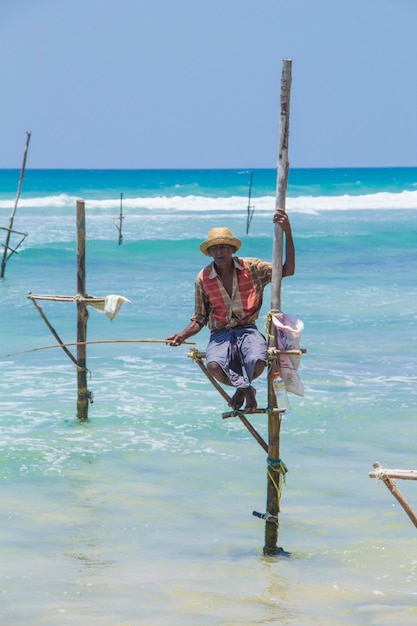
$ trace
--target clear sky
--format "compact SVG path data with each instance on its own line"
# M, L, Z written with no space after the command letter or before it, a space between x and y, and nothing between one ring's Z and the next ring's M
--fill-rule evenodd
M2 97L0 111L0 168L20 168L27 130L32 131L27 168L275 168L278 154L279 101L282 60L289 57L293 64L289 151L291 167L417 166L417 0L2 0L0 8L0 76Z

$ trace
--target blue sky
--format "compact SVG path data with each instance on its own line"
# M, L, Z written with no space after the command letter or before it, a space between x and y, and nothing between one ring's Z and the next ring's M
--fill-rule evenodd
M2 99L0 119L0 168L20 168L27 130L32 132L27 168L193 168L276 167L278 148L280 79L283 57L293 59L289 150L291 167L417 166L417 0L3 0L0 9L0 75Z

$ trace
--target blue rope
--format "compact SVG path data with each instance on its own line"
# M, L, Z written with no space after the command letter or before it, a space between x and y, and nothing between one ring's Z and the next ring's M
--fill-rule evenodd
M267 457L267 461L268 469L269 469L280 472L284 477L287 472L288 472L288 470L285 464L281 459L273 460L269 457Z

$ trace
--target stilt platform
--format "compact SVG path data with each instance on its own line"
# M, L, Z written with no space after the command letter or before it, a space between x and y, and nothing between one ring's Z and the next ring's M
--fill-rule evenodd
M236 409L222 414L222 418L225 419L235 417L239 417L240 415L244 415L248 414L250 415L259 414L266 414L271 413L276 415L280 415L286 412L286 408L281 408L275 407L271 409L265 408L258 408L246 411L244 410Z

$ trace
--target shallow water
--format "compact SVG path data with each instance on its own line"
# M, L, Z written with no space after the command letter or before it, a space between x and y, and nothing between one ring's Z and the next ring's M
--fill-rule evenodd
M368 477L375 460L387 467L415 469L416 365L416 209L348 210L342 206L332 172L328 172L328 193L340 203L336 210L291 212L297 249L297 274L283 283L283 310L304 320L302 344L307 350L299 371L305 387L305 398L292 397L281 428L281 456L289 469L281 498L279 543L291 557L263 557L264 525L251 511L266 511L266 454L237 419L222 419L225 403L189 357L186 345L175 349L162 344L134 343L97 344L88 347L89 386L95 395L86 424L76 421L76 377L74 366L60 349L27 351L56 343L27 296L27 292L75 294L75 207L43 203L19 210L19 218L30 233L20 253L8 262L6 278L0 282L0 311L2 318L0 373L0 472L2 491L3 566L0 575L0 624L137 626L276 624L319 626L416 624L416 529L384 485ZM272 247L268 213L256 213L249 237L244 235L242 213L177 209L167 215L165 206L127 211L123 246L118 246L111 210L101 204L110 196L117 198L121 180L107 175L108 194L91 181L97 206L87 210L87 286L92 295L119 293L130 299L113 322L91 309L87 330L89 340L163 338L185 326L193 307L193 280L204 261L197 248L212 224L224 219L243 241L245 255L268 258ZM43 310L64 341L75 342L76 316L74 304L41 302ZM304 204L312 188L319 198L326 192L322 172L306 171L304 180L299 171L294 202ZM199 172L194 181L217 200L222 177ZM49 190L76 197L82 191L64 178ZM417 501L416 483L398 480L399 488L412 505ZM230 187L228 175L223 180L223 198L235 197L240 189ZM268 437L264 415L251 418L264 438ZM147 181L146 197L161 193L156 182ZM259 403L265 402L265 378L257 382ZM199 349L205 350L207 330L194 338ZM266 289L263 317L268 312L270 292ZM1 224L8 220L9 208L1 208ZM380 184L370 192L393 192Z

